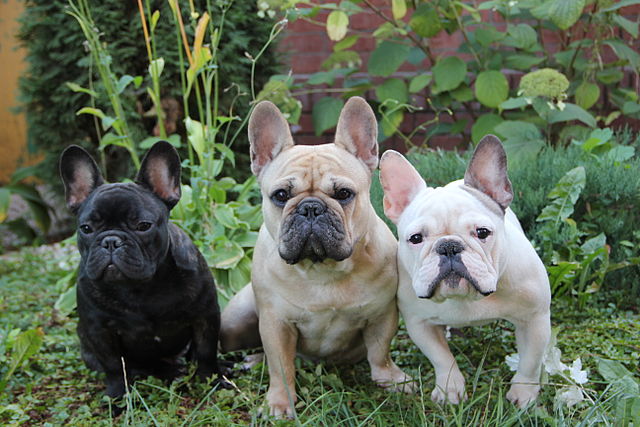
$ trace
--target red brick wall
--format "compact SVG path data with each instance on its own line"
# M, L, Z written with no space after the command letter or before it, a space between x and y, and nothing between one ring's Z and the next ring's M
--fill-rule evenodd
M289 24L279 44L279 50L283 53L287 68L296 78L303 79L309 75L321 70L321 63L331 54L334 43L329 38L324 27L299 19ZM312 104L329 93L315 93L298 96L304 107L299 126L292 127L297 143L308 144L330 142L334 136L326 132L318 138L314 135L311 117ZM438 36L429 40L429 45L436 58L455 54L463 40L462 33L458 31L451 35L442 30ZM366 12L350 16L349 33L371 34L384 20L363 6ZM351 49L359 52L362 60L361 70L366 72L366 65L370 54L375 48L375 39L363 35ZM407 116L401 127L405 131L410 131L419 124L434 117L433 113L425 112ZM437 136L430 140L430 145L448 148L467 143L459 137ZM545 48L552 52L557 51L560 44L558 32L544 30L543 37ZM487 10L482 12L482 21L493 23L497 29L503 30L506 24L497 12ZM425 59L418 68L406 63L398 72L402 75L413 75L423 70L429 70L431 66L429 59ZM624 15L636 22L640 13L640 6L631 6L624 9ZM396 136L393 140L385 143L386 148L404 149L404 143ZM374 1L387 16L391 16L389 1ZM583 36L583 28L577 25L571 29L573 39ZM313 19L325 23L327 13L321 13ZM471 117L464 111L456 112L456 119ZM638 85L635 76L629 75L627 79L628 84ZM511 82L511 87L515 86L520 75L515 73L509 77L516 80ZM605 51L605 61L615 57L611 51ZM629 34L619 29L619 35L629 41ZM452 117L440 116L442 122L452 121ZM637 40L634 47L640 47ZM366 94L372 98L374 94ZM472 124L470 120L468 127Z

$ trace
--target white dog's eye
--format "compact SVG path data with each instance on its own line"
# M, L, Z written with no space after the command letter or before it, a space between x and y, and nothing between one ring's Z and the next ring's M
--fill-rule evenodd
M409 242L415 245L419 244L423 242L423 238L422 234L418 233L411 235L409 239Z
M489 236L491 235L491 231L488 229L484 227L480 227L476 229L476 235L480 240L484 240Z
M289 199L289 192L283 189L278 189L272 194L271 198L274 203L275 204L280 207L284 206L285 204Z

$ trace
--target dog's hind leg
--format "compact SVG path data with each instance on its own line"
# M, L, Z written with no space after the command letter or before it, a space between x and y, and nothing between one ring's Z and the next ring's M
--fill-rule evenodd
M233 297L222 312L220 335L220 346L222 353L226 352L260 347L262 345L259 333L257 312L255 298L251 284L248 284Z

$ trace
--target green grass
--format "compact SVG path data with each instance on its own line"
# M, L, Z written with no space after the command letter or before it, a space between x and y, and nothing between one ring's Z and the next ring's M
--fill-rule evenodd
M576 311L571 300L553 301L552 322L558 333L558 346L567 365L579 356L589 373L589 382L583 386L589 400L570 407L555 403L556 392L569 384L559 376L548 377L536 405L525 410L517 409L504 399L512 373L504 362L505 356L515 352L513 329L506 321L485 326L452 331L450 345L467 380L468 401L459 405L436 405L429 399L434 380L433 370L426 359L412 343L402 328L392 344L392 355L399 366L420 381L420 392L414 395L388 393L371 383L366 362L351 366L331 367L298 360L297 379L298 404L296 408L298 418L292 421L277 421L261 418L260 412L268 385L268 375L262 363L245 373L236 369L231 390L213 390L210 386L189 377L167 384L153 378L137 381L126 401L128 410L115 420L110 415L101 376L88 370L80 360L75 315L63 317L52 308L78 258L72 245L68 243L51 247L29 248L0 257L0 380L5 375L13 353L7 344L16 333L9 331L41 328L44 334L42 347L10 377L6 389L0 393L0 425L243 425L380 426L453 425L582 425L590 424L619 425L639 422L636 408L621 408L623 394L637 389L640 353L640 318L636 312L621 311L609 302L619 300L621 295L612 295L605 289L594 295L587 310ZM599 374L596 367L598 358L617 360L636 376L627 378L631 383L609 384ZM242 353L226 357L240 359ZM625 409L630 418L622 419ZM640 400L626 399L636 405Z

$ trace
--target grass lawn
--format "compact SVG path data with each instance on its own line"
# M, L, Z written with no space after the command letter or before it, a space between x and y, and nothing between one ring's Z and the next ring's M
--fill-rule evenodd
M115 419L111 417L100 374L88 371L80 359L75 315L64 316L52 308L77 264L78 256L72 244L65 243L46 247L29 248L0 257L0 380L8 374L12 360L20 349L15 344L18 331L37 329L44 334L41 349L9 377L4 391L0 390L0 425L248 425L324 425L328 426L375 425L457 425L575 425L596 423L607 425L640 425L639 369L640 365L640 319L637 306L629 312L619 308L611 301L624 301L626 296L602 288L588 303L585 309L577 310L572 300L554 300L552 307L552 320L563 361L568 366L579 357L588 373L588 381L580 387L586 399L570 407L556 399L572 383L568 375L544 376L545 385L536 405L524 410L517 409L504 399L511 373L504 358L515 351L513 327L505 321L478 327L451 331L450 345L467 380L468 401L459 405L436 405L429 399L435 378L430 364L401 329L393 344L392 355L398 365L421 382L421 392L414 395L392 394L378 388L371 382L366 362L351 366L331 367L298 360L297 378L299 401L296 421L276 421L262 418L259 413L269 383L265 365L260 364L245 373L235 368L233 378L234 390L216 390L194 379L183 378L169 385L153 378L137 382L127 399L128 410ZM236 353L225 358L238 360L244 355ZM613 360L619 363L603 362L599 359Z

